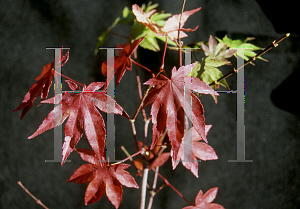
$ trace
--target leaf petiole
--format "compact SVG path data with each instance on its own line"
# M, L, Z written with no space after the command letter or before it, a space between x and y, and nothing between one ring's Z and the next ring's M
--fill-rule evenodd
M75 83L84 87L85 85L82 84L64 75L56 71L55 72L55 73L65 78L74 82ZM51 69L54 70L54 69L55 68Z

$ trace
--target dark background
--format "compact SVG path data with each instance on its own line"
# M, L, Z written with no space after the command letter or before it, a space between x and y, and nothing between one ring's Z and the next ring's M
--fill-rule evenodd
M270 63L257 60L254 67L250 65L245 68L245 115L246 159L255 161L251 163L227 163L236 158L236 94L221 94L217 106L210 96L203 96L202 100L205 110L206 123L214 125L208 135L209 144L214 148L219 158L217 161L203 162L199 164L199 179L196 178L180 164L173 172L170 163L159 170L179 191L193 203L197 193L201 188L204 192L213 187L220 187L215 201L227 208L300 208L300 171L299 166L300 128L297 89L299 74L299 26L290 24L297 21L297 13L293 11L297 6L285 1L280 4L264 0L261 8L255 0L202 0L200 1L187 1L185 10L189 10L202 6L201 10L189 18L185 27L199 26L198 30L189 34L183 41L189 43L196 41L207 41L210 35L226 34L230 37L256 37L254 44L265 47L288 32L293 34L264 56ZM1 1L0 16L0 77L1 85L0 96L1 100L0 179L0 208L42 208L17 185L17 181L21 181L27 188L49 208L114 208L106 197L91 205L84 207L84 195L87 184L81 185L66 181L83 162L75 152L70 155L71 162L61 167L59 163L44 163L53 158L53 131L48 131L31 140L27 139L38 127L54 106L44 105L32 108L21 121L21 112L14 113L10 112L18 106L46 63L52 62L54 55L53 50L45 50L45 47L71 47L69 62L61 69L64 74L82 83L88 84L94 81L103 81L100 71L101 62L106 59L105 55L93 55L98 36L121 14L124 7L137 3L141 6L142 2L93 0L85 1L61 1L9 0ZM116 100L132 117L139 103L137 96L135 73L127 71L116 91ZM131 154L135 151L129 123L123 118L116 116L116 155L118 160L125 157L119 146L124 145ZM155 196L153 208L181 208L188 205L171 189L166 187ZM124 193L120 208L138 208L139 190L123 187ZM161 56L146 50L139 49L138 53L142 64L154 70L161 64ZM158 11L164 10L173 14L180 14L182 2L176 0L163 1L154 1L159 3ZM177 53L167 51L166 70L178 64ZM115 47L117 43L126 43L124 39L110 35L105 47ZM113 31L126 35L130 34L130 26L117 26ZM141 114L136 121L140 139L143 131ZM227 81L232 89L236 89L236 76L232 75ZM76 147L88 147L83 139ZM150 77L141 73L143 83ZM224 74L232 68L222 68ZM127 169L135 175L135 168ZM139 184L140 179L135 177ZM67 90L66 85L62 87Z

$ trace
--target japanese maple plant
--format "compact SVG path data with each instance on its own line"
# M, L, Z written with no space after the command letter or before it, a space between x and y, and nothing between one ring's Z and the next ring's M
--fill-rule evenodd
M126 43L117 45L117 56L111 58L114 64L114 68L109 68L109 59L98 68L107 78L106 82L93 82L87 85L82 84L58 72L56 68L65 65L69 58L69 50L63 55L55 58L51 63L45 65L42 71L25 96L23 101L14 111L22 110L21 120L33 106L34 100L41 95L41 104L47 103L56 105L39 127L29 138L33 138L48 130L61 125L67 120L64 127L64 142L62 148L62 157L61 164L62 166L74 150L87 163L79 167L67 182L84 183L89 182L85 194L84 201L86 205L95 203L105 194L115 208L119 208L122 198L122 186L140 189L140 199L139 208L143 209L146 205L147 187L149 192L149 202L147 208L151 208L155 195L165 186L169 186L190 205L183 209L202 208L213 208L220 209L224 207L214 202L219 187L210 188L204 195L201 189L196 196L194 204L189 201L164 177L159 172L159 168L170 160L174 170L180 162L198 178L198 159L203 161L219 159L212 147L208 144L207 133L213 126L205 124L204 109L200 99L202 94L211 94L216 103L218 94L216 90L220 85L229 89L225 78L232 74L237 72L239 68L234 69L225 75L218 69L222 66L232 64L227 58L240 56L249 63L253 61L267 51L284 38L274 42L267 48L257 55L254 50L262 49L247 42L250 38L243 40L231 40L226 36L221 39L210 36L207 42L199 42L192 44L184 44L181 39L187 37L187 32L197 31L198 25L191 29L183 27L190 16L199 11L201 7L188 11L184 11L184 3L180 14L173 15L156 11L157 4L149 4L140 6L134 4L131 9L125 7L123 11L123 18L117 18L111 27L100 36L96 48L96 53L103 47L108 34L118 35L128 39ZM118 162L110 162L107 153L107 131L105 122L100 112L118 114L128 119L132 129L133 139L132 146L136 147L137 152ZM146 91L142 93L140 78L137 73L137 80L140 100L140 104L133 116L128 115L124 109L106 92L110 82L116 89L126 71L132 71L133 65L138 68L151 74L152 78L142 84L149 86ZM160 50L157 40L164 41L162 62L159 69L150 69L137 62L137 48L141 47L154 51ZM56 76L63 76L71 91L56 95L52 98L47 98L52 83ZM165 58L168 54L167 50L178 50L178 60L179 68L165 69L164 62ZM111 31L119 24L132 24L132 29L129 37ZM137 136L135 124L135 119L141 111L144 121L144 136ZM182 54L191 50L197 61L182 66ZM137 171L136 176L141 176L141 184L136 183L135 177L126 170L130 165L124 162L130 160ZM76 147L84 132L92 150ZM153 186L149 187L148 172L154 172ZM148 124L152 122L152 138L147 135ZM157 188L157 178L162 178L165 183ZM202 54L202 58L199 62L195 53ZM150 113L146 113L145 107L151 105ZM166 74L171 70L171 78ZM140 142L137 138L144 138ZM151 139L151 143L146 144Z

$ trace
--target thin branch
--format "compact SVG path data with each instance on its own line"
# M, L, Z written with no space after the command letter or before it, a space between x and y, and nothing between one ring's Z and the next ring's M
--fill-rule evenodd
M148 127L150 122L150 118L145 120L144 118L145 125L144 123L144 135L143 148L146 144L146 143L148 132Z
M129 119L130 123L131 123L132 131L135 141L136 147L136 151L139 151L140 149L138 144L138 140L136 134L135 122L134 124L135 120L133 119Z
M195 58L195 60L199 62L197 58L196 54L194 50L192 50L192 52Z
M164 71L165 75L166 74L164 70L164 62L166 53L167 45L167 38L169 37L165 36L166 40L165 41L164 54L163 52L162 64L160 68L160 71Z
M157 182L158 176L157 172L158 174L159 170L159 167L156 167L155 169L155 173L154 177L153 184L150 194L150 196L147 209L151 209L153 203L154 197L156 194L157 193L153 191L156 189Z
M233 74L238 72L238 70L239 70L258 58L259 57L267 52L273 48L278 46L279 42L280 42L286 38L289 37L290 34L288 32L286 35L277 40L274 40L271 44L258 54L255 56L251 58L246 62L245 61L244 65L239 66L236 70L234 67L234 69L226 74L216 81L213 82L209 84L210 86L220 82L221 81L226 78Z
M55 72L55 73L63 77L76 83L79 85L84 86L84 85L66 76L56 71ZM54 70L54 69L55 68L51 69Z
M141 101L140 104L131 120L135 120L135 119L137 116L139 112L143 106L143 104L145 100L148 95L149 92L152 88L152 86L149 86L144 95L144 96Z
M141 153L145 151L142 149L140 150L134 154L130 156L129 156L126 158L122 160L115 163L111 164L111 166L114 165L116 165L124 162L128 160L132 160L132 156L133 157L140 154Z
M129 160L132 161L133 161L132 157L131 156L124 146L121 146L122 151L124 152L127 157L129 157Z
M111 31L108 31L108 33L121 37L126 39L130 41L130 37L125 36Z
M138 90L140 100L142 100L142 90L140 78L138 71L138 68L136 64L135 67L136 75ZM142 109L142 112L144 120L147 120L147 117L145 109ZM137 57L137 52L135 49L134 54L134 58L136 61Z
M156 194L161 190L162 190L165 185L166 187L166 184L164 183L155 191L153 192Z
M35 200L37 204L41 205L44 209L48 209L48 207L47 207L41 202L42 201L38 199L25 188L21 182L22 181L18 181L17 184L30 196Z
M163 179L166 185L170 187L181 197L189 204L192 206L194 206L191 202L186 199L174 186L168 182L169 181L158 172L156 173L160 176L159 177ZM156 172L153 168L152 170L155 172Z
M152 74L152 77L155 77L155 75L151 70L144 66L138 63L132 59L131 60L132 62L137 65L145 69Z

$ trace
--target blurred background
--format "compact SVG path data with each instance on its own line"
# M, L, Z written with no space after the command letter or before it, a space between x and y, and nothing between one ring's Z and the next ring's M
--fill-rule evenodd
M240 0L205 0L193 1L187 0L185 10L203 7L200 11L191 16L186 23L185 28L193 28L198 25L197 31L188 33L188 37L181 40L186 44L201 41L207 41L210 35L222 38L226 34L230 38L256 37L252 43L263 48L286 33L291 33L290 37L263 56L268 62L257 60L255 66L249 65L245 67L245 120L246 160L253 160L253 163L231 163L227 161L236 159L236 94L220 94L217 105L210 95L201 98L205 110L206 124L213 125L207 136L209 143L215 150L219 158L215 161L200 162L198 179L180 164L173 172L170 160L159 172L192 203L200 189L204 192L213 187L219 188L215 202L229 209L244 208L300 208L300 152L300 133L299 108L296 91L299 77L300 56L299 27L289 23L297 19L296 4L286 0L280 6L270 1ZM44 163L53 158L53 130L48 131L31 140L27 139L39 126L48 113L53 109L53 105L44 104L38 107L39 99L24 118L20 121L21 112L11 113L21 102L45 64L50 63L54 57L54 50L45 50L45 47L71 47L69 61L62 69L62 73L84 84L105 80L100 71L102 62L106 59L106 53L94 55L98 36L110 26L117 17L121 17L123 8L136 3L140 6L150 1L128 1L83 0L69 1L6 0L1 2L0 15L0 74L1 88L0 92L1 104L0 118L1 122L0 157L0 208L42 208L16 184L18 180L49 208L114 208L105 195L96 203L84 206L84 196L87 184L66 183L68 179L78 167L84 163L74 151L69 158L72 162L66 163L61 167L59 163ZM139 104L135 72L126 72L116 91L115 100L132 116ZM116 160L127 157L119 148L122 144L133 155L134 145L129 122L120 116L116 116ZM181 208L189 205L169 187L164 187L154 198L153 208ZM162 54L138 48L138 56L141 64L155 71L160 67ZM139 190L123 187L123 199L119 208L138 208ZM159 3L158 11L163 10L168 13L180 14L183 1L173 0L166 1L158 0L152 3ZM166 69L169 73L173 66L178 66L178 53L168 50L166 56ZM123 44L127 40L110 34L104 47L116 47L117 42ZM130 25L119 25L111 31L127 36L130 34ZM142 139L143 127L142 114L136 120L138 137ZM231 89L236 90L236 74L226 79ZM221 68L224 74L237 65L233 58L233 65ZM82 148L90 148L84 139L75 147ZM140 70L142 83L151 77ZM135 176L135 170L132 165L128 170ZM140 185L140 177L135 177L136 181ZM63 91L68 89L63 81ZM51 87L49 98L54 95ZM160 178L158 187L164 182ZM151 184L153 174L150 173Z

